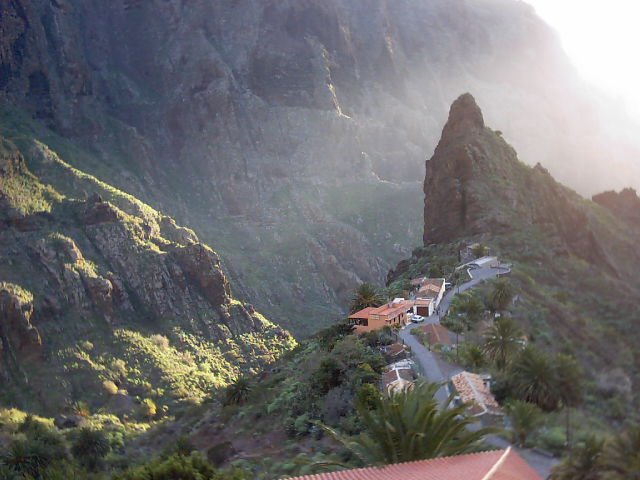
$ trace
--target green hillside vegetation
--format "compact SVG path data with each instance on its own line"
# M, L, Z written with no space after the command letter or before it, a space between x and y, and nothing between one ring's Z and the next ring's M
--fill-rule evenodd
M82 419L77 426L58 430L51 419L30 416L16 409L0 410L0 472L24 473L28 467L31 473L54 479L58 475L75 475L80 478L132 480L146 478L172 479L184 470L189 476L178 478L211 479L271 479L290 474L299 474L337 468L337 464L359 466L359 458L326 432L326 427L347 439L360 434L365 426L355 404L370 405L378 401L380 373L386 362L378 347L391 341L390 331L358 337L349 334L349 326L337 324L297 346L259 374L240 377L226 388L210 394L203 404L185 407L175 417L149 423L147 403L158 397L150 396L140 403L137 419L124 420L112 414L88 412L86 404L75 404L75 414ZM105 372L104 395L114 395L116 379L131 362L116 362ZM78 441L82 436L91 439L101 448L89 449L89 458L83 458ZM34 452L28 464L16 460L12 455L18 447ZM149 341L163 349L171 348L165 337L156 336ZM38 426L35 434L29 433L34 422ZM56 458L49 454L54 446L58 453ZM42 448L41 436L45 436L47 448Z
M210 460L216 464L226 464L233 458L232 464L266 479L312 470L314 462L322 462L332 455L347 461L352 458L337 442L327 437L321 425L329 426L346 435L354 435L362 429L354 405L356 399L371 394L377 396L380 374L386 362L377 347L382 342L391 342L388 334L374 335L364 339L348 334L350 327L339 324L322 331L284 356L263 373L253 377L246 377L228 388L227 393L219 397L219 406L200 407L200 413L193 411L181 422L183 430L194 432L190 435L194 444L205 449Z
M118 423L140 425L133 430L145 430L149 423L171 417L187 406L198 403L244 374L254 374L296 345L292 337L261 315L232 297L214 251L199 243L193 231L176 225L173 220L133 197L69 165L50 146L32 138L29 126L11 117L12 128L3 128L0 143L0 218L4 224L0 232L0 296L7 305L19 305L19 311L7 309L0 320L8 327L0 329L0 403L51 417L76 414L74 405L82 404L91 418L114 414ZM158 405L155 415L142 414L144 404L151 401Z

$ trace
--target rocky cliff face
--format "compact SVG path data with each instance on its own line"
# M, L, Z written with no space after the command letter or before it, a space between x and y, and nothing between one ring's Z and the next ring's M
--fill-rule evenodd
M640 200L635 189L627 188L619 192L609 191L592 196L593 201L603 206L620 218L625 220L630 223L634 224L640 228Z
M518 297L508 308L508 312L523 330L533 345L544 351L571 352L584 364L586 376L596 384L595 399L586 400L597 407L587 409L614 421L607 403L612 397L634 409L640 398L640 363L636 354L638 315L637 301L640 296L640 231L635 215L638 199L631 189L618 194L610 191L588 200L556 181L546 169L539 165L530 167L520 161L514 149L504 139L501 133L487 127L482 113L471 94L464 94L454 102L434 155L426 162L423 246L415 250L411 258L402 261L388 275L388 284L402 285L412 278L428 274L433 268L452 275L459 263L461 247L477 242L489 247L491 252L512 265L508 280ZM613 394L604 378L622 379ZM492 285L485 283L478 287L481 296L490 294Z
M27 141L23 148L34 173L28 168L22 152L10 141L2 138L0 192L0 251L0 279L0 381L14 402L29 391L38 408L53 412L71 400L89 399L100 404L100 383L109 362L129 352L139 358L123 360L123 368L134 369L147 362L147 369L117 379L120 388L126 390L144 378L151 388L166 388L169 394L161 400L168 402L190 395L209 394L207 390L223 384L241 372L259 367L292 345L292 339L287 332L273 325L253 309L232 298L229 285L216 253L198 240L194 233L140 202L68 166L43 144ZM200 355L218 355L218 360L210 365L203 359L205 370L198 387L183 392L172 386L172 366L140 348L152 335L166 337L157 348L175 349L176 365L197 370L194 360ZM92 344L89 350L82 353L81 342ZM153 370L163 372L163 378L153 378ZM70 196L94 192L84 199ZM65 378L73 369L77 375ZM46 394L55 384L54 393Z
M634 251L632 243L612 228L611 220L602 217L592 204L554 180L546 169L539 164L532 168L519 161L515 150L502 138L502 134L485 127L483 115L471 94L464 94L453 103L439 143L432 158L427 161L424 187L425 199L424 219L425 225L423 240L425 245L451 242L459 239L477 236L491 237L518 232L542 232L547 245L559 254L579 257L611 274L637 277L629 265L640 258ZM630 225L620 225L616 228L630 230Z
M424 158L432 152L449 103L460 91L473 90L491 109L487 114L521 150L528 162L540 162L585 191L604 188L597 183L614 169L600 157L625 158L623 153L604 149L593 139L602 137L599 112L569 66L552 34L525 4L509 0L354 2L348 0L312 1L166 1L100 0L89 3L77 0L11 0L3 3L0 18L0 99L19 108L91 152L90 157L74 157L74 165L148 201L197 230L204 239L218 247L238 292L301 333L340 313L358 281L380 282L389 266L410 250L420 237L419 188Z

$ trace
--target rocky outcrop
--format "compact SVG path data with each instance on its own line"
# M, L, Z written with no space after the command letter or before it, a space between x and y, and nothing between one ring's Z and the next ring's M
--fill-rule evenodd
M118 221L118 213L116 208L107 202L104 202L100 196L94 193L87 201L81 216L83 223L87 225L94 225L102 223L113 222Z
M33 362L42 348L42 341L38 329L33 326L31 322L33 311L33 298L29 292L14 284L4 282L0 284L0 379L19 378L20 364L18 358Z
M635 189L630 188L622 189L619 193L612 191L608 191L592 196L593 201L603 206L620 218L637 226L640 227L640 199Z
M178 361L188 365L195 364L190 349L201 349L217 360L216 366L228 361L224 356L228 350L234 366L217 372L218 379L208 374L202 388L212 388L238 372L271 360L292 342L289 333L275 326L253 309L232 298L229 284L216 253L201 242L193 232L131 197L70 168L54 156L35 167L53 183L45 186L39 176L31 174L20 152L13 146L3 154L10 155L11 169L5 169L0 177L0 194L5 200L0 216L7 210L17 211L25 218L47 213L47 225L26 230L8 222L0 231L0 361L2 381L11 381L15 392L20 392L25 381L43 408L58 409L79 386L72 386L73 379L62 381L70 369L83 370L78 376L82 382L98 382L98 372L109 368L108 357L127 352L138 372L145 364L152 382L161 382L153 372L164 369L163 365L150 367L156 360L153 350L146 350L136 343L134 349L117 343L124 330L144 345L136 335L170 337L176 342L175 349L184 349ZM125 383L127 365L123 360L113 377ZM55 391L63 398L44 394L52 381L60 384ZM83 356L76 356L79 343L89 345ZM95 191L85 200L75 199L73 194L85 195L86 191ZM238 358L237 350L251 353L245 358ZM100 353L89 360L89 353L94 348ZM41 356L46 356L47 362L34 362ZM108 366L96 367L99 361L106 361ZM66 188L64 197L55 188Z
M615 275L627 269L627 262L610 247L610 229L576 193L555 181L546 169L539 164L532 168L519 161L516 152L502 137L501 133L485 127L481 111L471 95L465 93L452 104L449 117L434 155L427 161L424 187L425 199L424 219L425 225L423 238L424 244L447 243L465 238L481 236L491 237L518 232L544 232L549 248L562 255L575 255ZM617 250L623 247L618 238ZM625 250L632 245L625 245Z
M210 248L196 242L186 246L177 248L174 252L178 263L186 279L194 285L204 297L209 301L212 306L218 306L228 302L230 294L229 286L226 278L221 270L218 256Z

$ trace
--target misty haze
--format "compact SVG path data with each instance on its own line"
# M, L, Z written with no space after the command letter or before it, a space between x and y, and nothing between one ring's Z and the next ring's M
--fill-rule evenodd
M640 99L636 87L640 72L633 48L640 39L633 22L640 8L624 1L469 0L1 0L0 15L0 479L184 480L501 479L605 480L640 479L640 309Z

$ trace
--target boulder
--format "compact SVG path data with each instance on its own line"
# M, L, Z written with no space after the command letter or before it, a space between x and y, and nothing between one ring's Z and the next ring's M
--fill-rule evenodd
M119 218L119 213L116 207L110 203L103 201L99 195L93 194L85 203L85 207L81 216L82 220L85 225L94 225L102 223L113 222L117 221Z
M80 428L86 425L86 419L79 415L58 415L54 420L54 425L59 429L63 429Z

